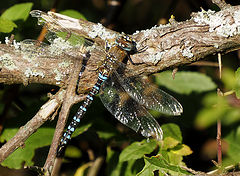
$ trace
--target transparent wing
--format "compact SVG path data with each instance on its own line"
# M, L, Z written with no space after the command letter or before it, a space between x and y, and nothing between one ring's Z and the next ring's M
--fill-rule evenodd
M38 10L34 10L29 13L34 17L38 17L38 24L40 25L44 25L47 29L47 33L45 37L50 43L56 43L55 39L56 40L58 40L62 39L61 43L68 42L68 46L70 44L73 48L73 46L78 47L82 47L82 45L87 46L91 46L95 43L89 39L86 38L86 36L81 36L74 31L78 29L76 28L83 28L80 26L75 26L80 23L78 23L78 19L71 18L60 14L57 15L64 17L64 20L60 19L56 16L45 13Z
M35 57L47 57L51 58L68 57L73 57L78 58L84 55L84 49L79 47L75 47L66 44L66 41L59 41L50 45L43 42L38 42L40 41L29 39L27 39L20 42L19 41L18 50L19 50L28 56Z
M20 51L25 53L26 55L31 56L46 56L51 55L47 53L49 53L48 48L49 45L45 43L37 41L38 40L27 39L25 40L24 40L20 42L19 43L18 48Z
M113 75L107 80L105 82L101 90L100 97L104 105L115 117L117 119L122 123L137 132L139 132L145 137L150 137L150 136L154 137L159 140L161 140L163 135L162 129L158 123L153 117L147 110L147 109L129 96L124 90L118 82L116 78L116 76L113 72Z
M78 24L78 19L76 19L65 16L59 14L57 15L63 18L63 19L53 15L49 15L46 13L42 12L38 10L34 10L30 12L33 17L37 17L38 19L38 24L43 25L47 28L47 33L44 37L51 43L48 48L47 54L49 54L55 56L61 56L79 58L82 53L89 52L91 56L96 55L100 58L105 55L105 50L104 46L100 46L84 36L80 36L75 30L82 27L80 26L74 26ZM96 60L96 65L97 65L102 62L99 59L97 62Z
M117 73L116 73L118 80L126 92L134 99L142 105L144 105L146 108L156 110L164 114L173 115L180 115L183 111L183 109L180 103L173 97L149 82L148 80L142 77L138 76L125 77L123 74L127 71L129 72L132 70L126 70L123 65L124 64L120 64L120 66L117 70Z

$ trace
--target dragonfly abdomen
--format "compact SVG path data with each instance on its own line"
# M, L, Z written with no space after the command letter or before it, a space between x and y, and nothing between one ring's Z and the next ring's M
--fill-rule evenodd
M83 103L79 108L77 112L74 116L73 119L67 128L66 132L63 135L60 141L60 143L58 147L57 154L58 157L62 155L68 142L71 138L71 136L80 122L80 120L84 115L86 112L88 107L89 107L93 100L93 96L99 93L100 88L104 81L109 77L102 72L100 72L98 78L97 82L87 96Z

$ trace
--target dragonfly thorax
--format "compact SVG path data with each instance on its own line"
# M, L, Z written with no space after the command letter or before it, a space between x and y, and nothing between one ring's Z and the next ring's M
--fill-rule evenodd
M119 48L128 52L137 52L136 43L133 39L134 38L132 38L125 34L122 34L124 35L119 35L121 36L117 37L116 41L115 41L117 45Z

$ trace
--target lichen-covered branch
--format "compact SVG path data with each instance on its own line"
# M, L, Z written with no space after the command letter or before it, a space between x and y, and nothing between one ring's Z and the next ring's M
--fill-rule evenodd
M32 14L39 18L44 19L48 30L52 32L65 32L71 36L73 34L85 37L92 40L95 44L91 47L87 48L80 46L70 46L67 40L54 40L51 45L47 45L34 41L26 41L18 43L14 42L6 42L6 44L0 44L0 82L6 84L24 84L35 83L55 85L60 87L65 86L67 91L62 90L56 95L58 98L50 100L23 128L21 128L14 138L9 141L0 149L0 162L4 160L7 156L23 143L28 137L40 127L61 104L64 100L58 123L51 148L46 162L44 168L51 173L54 162L57 144L63 130L68 113L72 103L76 102L75 89L76 81L82 60L88 50L91 55L87 63L86 70L81 77L79 93L86 93L96 83L97 77L96 71L99 65L105 57L105 48L106 42L112 44L119 33L105 28L101 25L82 20L78 20L55 13L51 12L45 13L38 11L33 11ZM240 48L240 6L229 6L223 1L219 0L215 0L216 4L220 6L221 11L215 12L210 10L193 13L191 19L183 22L175 22L165 25L156 26L150 29L136 32L131 36L136 40L138 50L141 51L130 56L135 65L127 63L128 70L134 70L134 72L128 72L125 74L150 74L171 68L177 67L198 61L205 58L206 56L218 53L226 53ZM61 91L64 96L60 96Z
M57 147L59 144L59 139L61 138L67 119L69 112L71 107L75 101L76 96L73 95L75 95L76 87L76 80L78 79L78 75L80 70L80 61L75 61L74 71L68 81L68 85L66 91L66 92L61 110L59 114L58 122L57 123L56 128L52 142L48 155L48 156L44 165L45 170L49 173L52 173L53 168L56 155ZM81 97L84 98L86 97Z
M136 65L127 64L135 72L130 74L151 74L173 67L177 67L197 61L202 59L209 55L220 53L224 53L236 50L240 47L240 6L231 6L218 12L215 12L210 10L193 13L190 20L183 22L175 22L171 24L156 26L150 29L136 32L131 36L136 40L138 49L144 51L131 55L131 58ZM74 60L79 58L84 52L77 48L72 49L68 51L67 47L60 53L61 47L50 52L51 46L45 46L49 52L42 51L36 48L36 55L32 54L25 49L21 49L21 46L9 45L1 44L0 51L0 67L1 65L0 80L1 83L9 84L24 83L22 84L35 83L39 83L63 86L72 72ZM104 42L113 40L118 34L118 33L105 28L99 24L95 24L87 21L73 19L53 12L40 14L46 20L45 24L48 26L48 30L54 31L58 30L80 35L91 39L98 45L104 45ZM97 77L96 71L99 64L105 55L97 49L91 48L91 56L88 62L87 69L83 75L81 81L81 90L83 93L90 89L96 81ZM50 25L52 19L59 23ZM104 51L104 46L101 47Z

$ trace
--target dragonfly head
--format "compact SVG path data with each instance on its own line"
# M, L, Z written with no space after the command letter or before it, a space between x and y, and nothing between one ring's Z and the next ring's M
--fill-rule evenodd
M121 34L118 38L117 36L116 42L118 46L119 47L124 50L128 52L137 52L136 43L133 38L132 38L129 36L125 34Z

